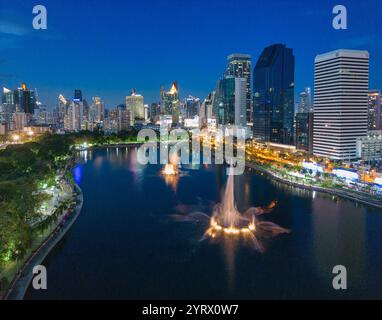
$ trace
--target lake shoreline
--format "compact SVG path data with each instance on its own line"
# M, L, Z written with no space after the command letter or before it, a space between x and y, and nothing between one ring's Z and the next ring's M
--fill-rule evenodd
M10 284L5 294L2 298L4 300L21 300L23 299L30 284L33 278L33 270L34 266L39 265L43 262L48 255L56 246L71 228L77 219L81 211L83 204L83 194L81 188L75 183L73 192L77 192L76 200L76 204L73 211L65 222L65 226L61 227L61 223L65 218L60 221L57 226L32 254L28 258L21 269L18 272Z
M287 185L298 188L311 191L315 191L324 193L340 197L365 205L378 209L382 209L382 203L378 202L374 202L367 199L362 199L359 195L355 194L351 194L347 192L343 191L338 191L312 185L308 185L300 183L287 180L275 175L272 171L262 168L254 163L250 163L246 162L246 167L250 168L265 174L270 178Z

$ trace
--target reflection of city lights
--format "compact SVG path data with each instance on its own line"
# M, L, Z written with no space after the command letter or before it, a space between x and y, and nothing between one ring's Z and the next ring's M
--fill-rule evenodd
M167 185L170 185L175 191L176 189L179 178L179 171L177 165L176 165L173 163L167 163L161 172L162 175ZM177 163L177 159L174 159L174 162Z
M79 165L74 168L74 179L77 184L81 184L82 177L83 171L83 167L80 165Z

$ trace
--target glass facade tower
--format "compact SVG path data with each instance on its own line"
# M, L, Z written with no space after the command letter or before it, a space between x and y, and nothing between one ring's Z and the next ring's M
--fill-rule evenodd
M254 136L257 140L265 142L272 142L286 144L293 144L294 100L294 70L295 60L292 49L288 48L282 44L274 44L264 49L256 64L253 74L253 108L253 124Z
M216 90L215 111L215 116L216 114L218 124L227 125L246 126L246 79L244 78L227 77L218 81Z

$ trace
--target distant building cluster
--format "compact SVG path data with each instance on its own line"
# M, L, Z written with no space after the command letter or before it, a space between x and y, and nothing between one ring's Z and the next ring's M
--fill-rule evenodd
M262 143L292 146L307 153L333 160L348 161L359 159L367 161L378 161L381 157L382 104L381 90L369 90L369 55L367 51L351 50L342 49L318 55L314 62L314 91L309 86L295 96L295 59L292 49L282 44L273 44L262 51L253 67L250 54L236 53L228 55L226 66L214 89L203 99L189 95L181 99L178 81L174 81L169 87L160 86L158 101L145 105L144 97L133 88L123 103L113 108L106 109L104 101L98 96L93 97L89 103L83 97L81 89L76 89L72 98L67 99L60 94L56 108L49 108L39 101L37 91L29 88L24 84L14 90L3 87L2 101L0 108L0 135L32 128L41 132L47 129L68 132L102 130L107 134L150 126L182 127L187 129L200 128L215 129L218 124L228 127L235 125L245 129L246 138L250 138Z
M32 126L39 127L38 131L44 131L43 127L54 123L53 113L48 111L47 106L41 103L38 98L37 91L28 88L26 84L22 82L21 86L13 90L3 87L2 100L0 106L0 135L5 135L9 132L13 132L24 131L25 128L31 128Z

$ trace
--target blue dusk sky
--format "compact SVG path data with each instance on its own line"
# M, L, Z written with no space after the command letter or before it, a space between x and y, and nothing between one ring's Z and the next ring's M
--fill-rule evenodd
M295 75L296 95L306 86L313 86L313 71L314 59L317 54L341 48L369 50L370 54L370 88L382 88L382 20L380 16L382 9L382 0L359 1L351 0L331 1L265 0L141 0L137 1L127 0L48 0L0 0L0 85L13 88L25 81L30 88L37 88L41 101L51 106L56 105L59 93L71 99L75 88L82 89L84 97L89 100L96 94L105 100L107 109L123 102L133 87L145 97L145 104L159 100L159 88L162 83L168 90L173 80L178 80L181 97L192 95L204 98L215 87L216 81L225 70L227 55L234 52L251 54L254 66L264 47L276 43L283 43L294 50L296 61ZM332 9L337 4L346 5L348 12L348 30L334 30L332 26ZM32 7L39 4L45 5L48 12L48 30L34 30L32 26Z

